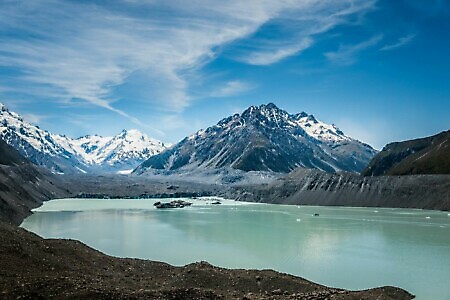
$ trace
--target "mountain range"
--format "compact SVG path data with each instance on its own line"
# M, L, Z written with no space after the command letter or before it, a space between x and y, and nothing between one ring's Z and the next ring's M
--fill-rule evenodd
M7 109L5 105L0 103L0 138L19 151L19 153L35 164L46 167L55 173L74 173L129 172L151 156L156 154L167 148L166 144L151 138L137 130L124 130L114 137L104 137L96 135L89 135L74 139L63 135L54 134L40 128L24 120L20 115Z
M287 173L298 167L334 172L343 171L357 173L364 169L377 152L372 147L346 135L337 126L327 124L316 119L313 115L305 113L291 114L279 108L273 102L266 105L252 106L243 112L223 119L215 125L199 131L160 153L151 157L137 168L133 173L140 174L149 173L156 170L180 171L229 167L244 171L263 171Z

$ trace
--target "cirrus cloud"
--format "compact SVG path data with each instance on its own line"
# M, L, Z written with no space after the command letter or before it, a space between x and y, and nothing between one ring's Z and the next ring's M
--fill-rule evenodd
M250 65L270 65L297 54L313 45L315 35L325 32L372 8L375 1L357 0L336 1L330 0L251 0L210 1L194 0L187 5L184 1L146 1L142 0L81 2L58 0L24 1L4 0L0 5L0 68L16 70L10 80L22 91L39 89L44 97L54 98L69 104L83 102L112 111L138 124L143 124L127 112L116 107L115 102L124 101L132 103L133 99L114 94L114 88L122 85L139 74L144 74L151 91L145 99L157 109L171 113L183 111L194 99L189 93L189 83L194 74L201 72L203 66L217 57L224 48L234 45L237 50L234 59ZM230 81L218 94L233 95L251 88L239 81ZM274 25L276 36L269 41L258 35L259 30L266 25Z
M398 40L397 41L391 44L388 44L384 46L379 50L384 51L386 51L396 49L406 45L413 41L416 36L415 34L411 34L398 38Z

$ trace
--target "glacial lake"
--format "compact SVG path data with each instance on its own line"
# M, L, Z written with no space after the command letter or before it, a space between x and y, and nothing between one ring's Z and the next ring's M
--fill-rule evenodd
M302 277L324 285L349 289L363 289L385 285L391 285L403 288L416 295L418 299L450 299L450 214L446 212L404 209L293 206L244 203L221 199L222 205L211 205L214 198L183 199L195 203L190 207L179 209L157 209L152 205L158 200L111 200L73 199L55 200L47 202L26 219L21 226L45 238L66 238L77 239L109 255L157 260L176 265L182 265L203 260L222 267L263 269L268 268Z

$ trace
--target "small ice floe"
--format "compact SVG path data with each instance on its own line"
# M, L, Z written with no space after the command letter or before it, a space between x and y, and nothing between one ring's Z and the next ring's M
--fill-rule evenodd
M378 213L380 211L376 210L375 209L374 213Z
M430 219L431 217L430 216L426 216L426 219Z
M296 221L299 222L302 220L299 218L297 218Z

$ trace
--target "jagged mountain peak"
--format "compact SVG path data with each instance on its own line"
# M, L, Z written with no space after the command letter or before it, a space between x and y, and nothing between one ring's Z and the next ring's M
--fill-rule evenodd
M128 141L133 141L140 140L144 141L145 140L151 140L151 138L145 134L136 129L127 129L129 130L124 129L114 138L122 138Z
M152 157L141 165L135 173L144 173L147 168L171 170L203 168L218 168L229 167L246 171L263 171L288 172L297 167L314 168L331 172L340 171L360 172L376 152L373 148L347 136L335 126L324 123L304 112L292 115L272 103L256 106L251 106L239 114L235 114L221 120L215 125L198 131L162 153Z
M229 131L242 126L252 125L258 127L277 128L288 131L294 131L306 138L311 139L315 139L321 142L339 142L353 140L342 132L335 124L327 124L317 119L314 115L303 112L295 114L290 114L286 111L279 108L273 103L269 103L258 106L251 106L245 110L240 114L235 114L220 121L213 127L205 130L200 130L189 138L193 139L197 136L204 136L206 132L211 132L220 128L224 128Z
M241 117L246 118L253 117L261 115L268 117L276 115L286 115L287 113L283 110L277 107L274 103L271 102L267 104L263 104L259 106L251 106L242 112Z

